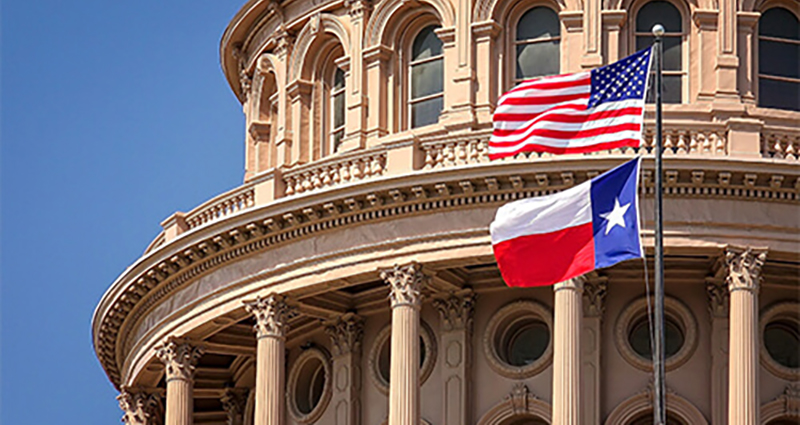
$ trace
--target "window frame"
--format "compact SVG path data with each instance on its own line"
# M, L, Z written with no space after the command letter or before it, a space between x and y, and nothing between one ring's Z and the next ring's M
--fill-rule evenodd
M755 95L755 104L760 108L776 109L796 112L800 112L800 110L797 111L763 105L761 103L760 83L762 77L769 80L794 83L800 85L800 77L796 78L769 75L761 73L760 64L760 41L763 39L768 41L772 41L800 45L800 40L785 39L774 37L762 37L760 34L760 27L763 14L772 9L781 8L792 14L800 21L800 12L795 11L790 7L782 2L777 1L766 2L763 6L753 31L753 48L755 53L753 56L753 68L754 72L753 91Z
M328 154L334 154L338 152L345 137L347 105L346 98L347 76L347 72L334 62L329 80L328 99L328 128L325 132L328 137ZM339 126L335 126L336 106L336 96L342 96L342 124ZM336 88L336 76L337 72L342 72L343 83L341 88ZM337 146L335 134L341 131L341 137Z
M570 72L564 69L565 59L564 47L565 35L567 31L561 13L562 9L558 3L554 1L544 0L529 0L517 3L512 6L505 15L503 22L507 29L502 37L503 47L503 54L501 54L501 67L502 71L499 76L501 93L508 91L518 83L516 77L516 62L517 60L516 49L517 44L516 39L517 30L519 22L524 14L530 10L537 7L545 7L550 9L555 12L558 17L559 23L559 73ZM537 42L546 40L542 39Z
M406 87L404 91L404 98L406 106L405 111L404 127L409 130L427 127L438 124L441 114L444 110L444 84L445 80L444 59L444 42L439 38L443 45L441 54L433 57L417 60L413 60L413 49L415 41L426 28L433 26L439 26L434 29L434 34L442 27L438 20L430 19L424 19L416 23L410 31L407 40L405 52L407 60L404 65ZM413 98L413 67L419 65L436 61L441 59L443 66L442 77L442 91L438 93L422 96L417 98ZM416 127L413 124L413 105L440 97L442 98L443 106L442 110L437 118L436 122Z
M561 42L563 38L563 24L558 11L550 5L545 3L534 3L523 8L512 15L513 26L509 26L510 30L509 38L510 42L509 57L511 57L511 63L509 67L511 85L508 89L530 78L517 78L516 69L518 61L517 50L517 46L522 45L535 44L547 42L558 41L558 47L559 53L558 58L559 66L559 70L556 75L562 73ZM519 23L524 15L529 12L538 7L543 7L549 9L555 13L558 21L559 29L559 36L553 37L519 40L517 38ZM540 77L531 77L535 79Z

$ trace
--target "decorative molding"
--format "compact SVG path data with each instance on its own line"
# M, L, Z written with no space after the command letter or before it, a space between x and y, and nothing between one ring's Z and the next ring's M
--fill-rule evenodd
M256 322L254 326L254 330L258 339L269 337L278 338L284 338L288 328L288 321L296 315L295 309L287 305L285 296L278 294L271 294L265 297L259 297L255 300L251 301L244 301L246 311L255 316Z
M497 311L488 322L483 338L484 353L492 369L500 375L513 379L523 379L531 377L539 373L551 364L553 352L553 315L549 308L535 301L529 300L520 300L508 304ZM498 351L497 342L499 334L503 333L507 327L517 321L527 317L534 318L546 324L549 332L549 341L546 349L540 358L525 366L511 366L503 359Z
M180 380L192 382L197 362L205 351L202 346L193 344L193 342L171 338L165 342L162 346L156 348L156 355L165 364L166 381Z
M498 425L510 423L516 418L528 418L533 417L541 419L547 423L551 423L551 413L552 409L551 405L532 394L524 383L519 382L515 384L511 392L507 395L498 403L490 409L478 420L477 425Z
M296 359L288 375L287 388L287 395L290 415L297 423L304 424L312 423L319 419L327 407L331 399L332 393L332 370L328 353L319 348L315 347L306 350ZM307 362L317 359L322 365L324 373L324 388L320 399L317 404L313 407L309 413L302 413L297 405L297 387L301 378L301 373Z
M789 419L800 420L800 382L794 382L786 386L783 393L772 400L762 405L760 409L760 417L762 423L768 423L777 419Z
M602 277L600 278L590 278L585 281L583 287L583 308L585 317L602 317L605 310L605 301L607 294L607 278Z
M396 265L391 269L382 270L380 273L380 278L390 286L390 298L392 308L404 305L408 305L420 309L422 296L421 291L425 277L422 272L422 266L416 262L403 265Z
M153 425L160 424L163 420L163 405L161 401L161 394L156 391L151 391L139 388L122 387L120 394L117 398L120 408L124 413L121 421L127 425Z
M457 293L455 292L434 298L433 305L440 314L442 330L446 332L457 330L466 330L471 333L474 309L475 295L471 288Z
M726 280L729 291L742 290L757 291L762 279L760 272L763 265L766 259L767 250L756 250L750 247L745 248L737 247L728 247L725 252L724 257L724 263L727 269Z
M729 310L730 294L726 283L715 278L706 278L706 290L708 297L708 305L710 316L713 318L728 318Z
M295 41L291 56L289 70L289 77L288 81L292 82L303 77L303 67L307 58L317 57L314 55L309 55L309 50L313 44L317 41L320 34L326 33L331 34L339 41L346 56L350 51L351 37L348 29L335 15L328 13L318 13L313 15L299 33Z
M364 320L360 317L352 313L347 313L330 325L326 326L325 331L331 339L334 356L339 356L361 351L361 347L364 333Z
M225 388L222 396L220 399L224 410L228 417L227 421L228 425L235 425L242 424L248 398L249 394L249 390L246 388Z
M800 303L796 300L779 302L767 308L760 313L760 322L758 338L760 342L760 362L769 372L778 377L790 381L800 381L800 368L790 368L783 365L774 360L766 348L766 343L764 335L767 326L774 321L782 320L795 322L800 327Z
M639 417L652 411L654 393L653 380L647 386L615 407L605 420L604 425L627 425ZM700 410L689 401L672 390L668 388L665 395L666 407L668 416L675 416L682 423L697 425L706 425L709 423Z

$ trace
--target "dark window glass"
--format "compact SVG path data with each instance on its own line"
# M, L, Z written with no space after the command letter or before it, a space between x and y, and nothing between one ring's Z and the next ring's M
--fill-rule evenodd
M785 320L770 323L766 327L763 335L765 347L772 358L778 363L788 368L797 369L800 365L800 327L796 321Z
M676 36L666 37L665 35L662 42L664 56L662 62L664 71L682 71L682 37ZM654 41L654 37L645 35L636 37L636 50L638 51L646 48L652 45Z
M319 359L314 358L306 362L299 373L295 391L295 400L298 410L303 414L310 414L322 398L325 384L325 378L324 367Z
M528 318L516 322L510 325L503 333L501 341L502 347L502 356L507 363L512 366L519 367L528 365L539 359L545 352L550 342L550 337L549 330L546 324L536 319Z
M796 16L786 9L778 7L767 10L761 17L759 21L759 91L758 102L760 106L794 110L800 110L800 25Z
M630 422L630 425L653 425L653 412L651 411L641 415L637 417L637 418ZM667 413L666 424L669 425L683 425L683 423L675 418L668 414Z
M410 111L410 122L411 128L419 127L436 123L443 107L443 61L442 44L435 32L438 26L432 25L423 29L414 40L412 48L412 60L410 64L410 91L409 95Z
M681 103L684 72L683 55L682 51L683 41L682 18L678 9L669 2L660 0L649 2L641 8L636 17L636 51L652 46L654 39L651 28L656 24L661 24L665 29L665 34L662 38L663 58L663 70L662 99L664 103ZM654 102L655 82L655 74L651 72L647 98L648 103Z
M332 148L333 152L337 152L340 142L344 135L345 113L345 78L344 71L337 67L334 74L333 85L331 90L332 102L331 106L332 110L331 134Z
M636 31L643 33L652 31L653 26L660 24L664 27L667 33L682 33L682 19L679 11L670 3L666 1L652 1L643 6L637 14L636 25Z
M515 42L516 48L516 66L515 79L521 80L548 75L558 74L560 70L560 21L555 11L546 7L536 7L523 14L517 25L517 33Z
M629 336L629 342L633 350L643 358L650 359L652 355L649 324L646 317L637 322L631 329ZM679 352L684 343L684 335L680 328L672 318L665 317L664 325L665 347L665 357L668 358Z
M381 376L388 384L390 380L391 356L391 336L383 343L378 356L378 370ZM419 367L422 368L426 357L426 346L423 338L420 336L419 340L420 342L420 362Z

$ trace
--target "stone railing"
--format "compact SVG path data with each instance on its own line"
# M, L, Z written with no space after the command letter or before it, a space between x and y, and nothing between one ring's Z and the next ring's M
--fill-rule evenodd
M768 158L783 159L793 161L800 159L800 129L774 126L766 126L762 128L760 138L762 155Z
M253 207L255 204L255 193L253 184L246 184L231 191L222 194L208 201L186 214L185 220L188 229L195 228L228 216L240 211Z
M370 150L345 154L321 160L285 171L283 175L283 182L285 186L285 195L290 196L337 185L358 182L381 176L385 173L387 153L384 148L379 150Z
M717 125L705 124L701 126L684 126L665 124L663 134L664 155L711 155L722 156L727 155L728 149L726 127L721 123ZM650 152L655 146L654 142L655 136L655 123L646 123L643 138L643 146Z

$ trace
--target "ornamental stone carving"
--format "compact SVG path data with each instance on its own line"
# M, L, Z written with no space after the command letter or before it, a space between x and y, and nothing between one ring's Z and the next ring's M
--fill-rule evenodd
M761 279L761 268L765 261L767 253L766 250L755 250L751 248L744 248L728 247L724 255L724 260L727 271L726 281L729 291L742 290L748 290L753 291L757 290Z
M220 400L224 410L227 414L227 425L241 425L243 422L243 417L248 395L248 389L244 388L226 388Z
M265 297L258 297L256 300L244 302L246 311L255 316L256 322L254 329L258 339L269 337L279 338L283 338L288 328L287 321L296 315L294 309L287 305L285 296L277 294L271 294Z
M128 425L153 425L161 422L161 416L163 409L160 395L140 389L133 389L126 387L122 387L122 391L117 398L120 407L124 414L122 418L122 422Z
M391 269L386 269L381 272L381 279L390 286L390 298L392 308L404 305L408 305L419 308L421 304L421 289L424 277L421 265L417 263L411 263L402 266L396 265Z
M599 317L603 315L605 306L605 300L607 293L607 283L605 279L600 280L588 279L584 282L583 293L583 303L584 315L588 317Z
M326 334L331 338L333 355L336 356L344 355L356 352L360 352L363 338L363 319L352 313L347 313L325 328Z
M461 330L471 330L474 307L475 295L472 290L468 289L457 293L451 293L446 296L437 298L433 300L433 305L439 312L442 323L442 328L444 331Z
M178 380L191 381L195 371L196 364L204 352L203 347L195 345L187 341L171 339L155 350L158 358L164 363L167 382L174 380Z
M729 293L727 283L718 280L709 278L706 282L706 289L708 297L709 307L709 311L712 318L727 318L729 309Z

